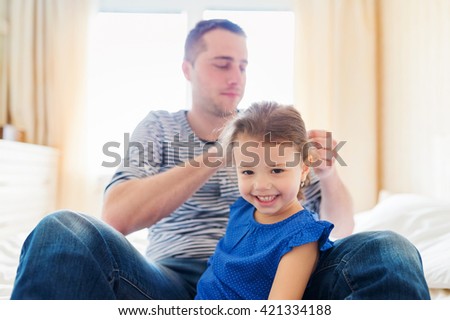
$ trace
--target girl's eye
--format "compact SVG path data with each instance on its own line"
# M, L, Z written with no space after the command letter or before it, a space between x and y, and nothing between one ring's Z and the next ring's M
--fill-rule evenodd
M246 170L242 171L242 174L246 175L250 175L253 174L253 171L249 170Z
M284 172L284 170L282 169L272 169L272 173L278 174Z

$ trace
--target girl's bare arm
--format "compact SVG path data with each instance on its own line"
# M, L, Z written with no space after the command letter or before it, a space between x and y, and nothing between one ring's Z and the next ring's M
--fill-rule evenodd
M275 300L297 300L302 298L308 282L317 262L318 256L318 246L317 242L313 242L294 248L283 256L279 264L271 290L268 299Z

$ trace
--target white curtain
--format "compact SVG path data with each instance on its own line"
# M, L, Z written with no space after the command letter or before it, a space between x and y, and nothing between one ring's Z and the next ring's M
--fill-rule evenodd
M391 192L411 192L435 196L448 200L450 189L450 169L448 165L450 137L450 11L450 0L296 0L296 32L296 102L303 113L308 127L329 129L338 140L348 141L339 152L348 167L338 167L354 198L356 211L368 209L376 203L378 191L384 190Z
M88 0L7 0L6 13L8 28L6 39L6 76L1 87L1 97L7 97L5 106L0 107L6 111L10 123L25 131L26 142L54 147L58 149L61 155L60 168L60 194L58 207L68 207L75 210L84 210L83 202L86 194L85 158L82 151L86 139L83 128L85 114L86 68L89 22L96 9L96 1Z
M449 200L450 196L450 168L448 164L450 137L450 0L387 0L382 2L381 10L382 42L381 40L382 52L383 80L381 86L383 111L382 115L382 162L383 166L382 177L382 187L392 192L410 192L424 194Z
M0 0L0 126L2 126L8 122L7 115L7 109L6 102L7 104L6 85L6 39L8 30L7 15L7 4L6 0Z
M371 207L376 201L378 185L377 146L377 106L378 102L376 45L377 41L376 4L375 0L344 0L340 1L318 0L296 0L296 67L295 102L304 116L307 127L331 131L336 140L346 142L338 153L347 166L338 164L338 169L353 196L356 210L361 210Z

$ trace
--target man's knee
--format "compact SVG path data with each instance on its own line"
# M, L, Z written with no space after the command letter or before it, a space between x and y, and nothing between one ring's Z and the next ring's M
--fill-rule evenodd
M46 216L41 220L30 234L27 240L26 245L30 243L38 244L49 243L64 243L68 241L73 244L80 242L88 246L91 242L95 245L101 237L98 231L101 226L97 226L94 218L75 212L67 210L60 210Z
M77 213L72 211L66 210L60 210L47 215L38 223L33 232L34 233L46 232L45 233L51 232L55 234L55 235L60 234L60 231L70 229L71 229L73 233L77 231L75 226L85 224L84 219Z
M403 236L392 231L375 231L373 232L369 232L365 234L365 238L364 245L361 251L361 253L367 257L372 256L372 258L379 261L383 261L392 265L400 266L404 265L410 268L414 266L421 269L422 261L419 252L411 242Z
M418 251L414 245L405 237L395 232L387 230L388 231L381 231L373 232L373 236L372 239L376 245L377 245L385 251L397 253L408 253L413 255L417 255Z
M64 224L64 221L70 221L78 218L78 213L68 210L60 210L54 212L47 215L42 219L38 225L39 226L44 226L56 224Z

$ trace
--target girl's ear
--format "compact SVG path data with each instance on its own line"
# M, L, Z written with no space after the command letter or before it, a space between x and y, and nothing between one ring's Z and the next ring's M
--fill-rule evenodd
M301 181L305 181L306 178L308 174L310 169L309 166L308 166L303 162L302 164L302 168Z

